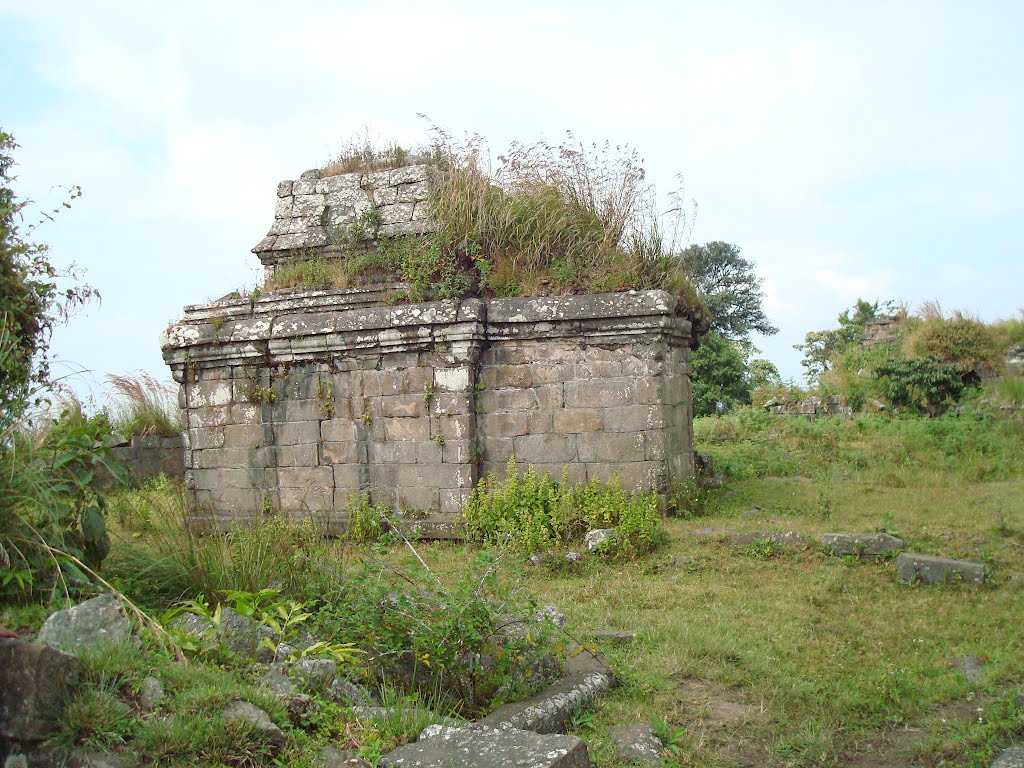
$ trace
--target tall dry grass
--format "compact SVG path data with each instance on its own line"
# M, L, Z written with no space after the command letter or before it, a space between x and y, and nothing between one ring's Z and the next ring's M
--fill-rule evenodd
M158 381L149 374L141 373L135 376L109 375L108 380L113 390L113 397L109 412L114 432L125 438L150 435L168 437L179 435L184 429L182 415L177 402L177 394L175 389Z

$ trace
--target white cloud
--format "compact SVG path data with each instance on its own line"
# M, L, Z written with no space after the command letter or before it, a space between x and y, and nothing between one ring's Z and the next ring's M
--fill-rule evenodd
M783 333L766 343L790 374L798 372L790 346L860 296L883 298L901 289L910 301L920 279L890 254L921 249L924 232L902 233L899 247L883 254L861 232L884 227L887 210L927 211L932 220L1019 213L1024 107L1011 63L993 56L998 29L970 10L921 5L836 7L682 4L520 4L498 8L468 3L309 3L277 4L8 4L3 11L36 32L33 66L50 81L36 86L55 95L20 125L22 178L33 192L59 180L82 183L87 197L53 230L58 252L84 256L106 291L105 305L60 337L97 369L161 368L155 334L182 304L224 292L253 278L251 248L269 224L274 182L320 162L346 137L367 126L377 134L411 142L423 136L422 111L449 128L482 131L500 147L509 139L557 138L566 127L586 138L630 141L645 153L656 180L666 183L680 170L701 207L693 237L737 241L765 274L766 306ZM91 340L122 327L126 316L138 341L122 336L122 349L87 349ZM933 284L954 291L954 280Z

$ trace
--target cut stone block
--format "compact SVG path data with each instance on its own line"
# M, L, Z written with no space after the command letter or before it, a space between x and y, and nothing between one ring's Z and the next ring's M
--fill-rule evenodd
M984 582L986 574L985 566L981 563L922 554L906 552L897 557L897 571L901 581L909 583L937 584L961 582L979 584Z
M818 537L819 543L826 549L836 555L855 555L859 557L867 557L878 558L902 551L905 546L903 540L886 533L825 533Z
M380 761L381 768L519 768L590 768L591 764L586 744L576 736L544 735L511 728L499 729L475 725L464 728L430 728L418 742L406 745L382 757Z
M571 655L566 664L565 676L537 695L526 700L504 705L479 721L480 725L497 728L513 728L544 733L561 733L566 729L574 712L595 699L613 685L614 679L612 672L602 660L590 652L577 649L575 655Z

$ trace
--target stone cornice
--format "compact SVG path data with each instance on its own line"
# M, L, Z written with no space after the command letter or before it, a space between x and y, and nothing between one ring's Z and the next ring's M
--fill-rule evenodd
M186 308L184 319L166 329L160 341L164 359L170 366L242 364L261 359L270 364L305 360L349 352L390 352L417 349L439 344L574 337L595 344L623 343L640 336L658 335L680 345L689 342L691 328L689 321L677 314L677 300L664 290L650 290L576 296L554 296L485 300L478 299L450 300L388 306L381 302L396 286L374 286L344 291L314 291L271 294L254 299L227 299Z

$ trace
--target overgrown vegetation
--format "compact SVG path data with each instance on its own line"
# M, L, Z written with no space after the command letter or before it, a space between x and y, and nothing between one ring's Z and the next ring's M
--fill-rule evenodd
M680 241L691 220L681 193L672 194L669 214L662 214L641 157L629 146L585 145L570 133L562 144L513 144L492 174L487 167L487 148L482 138L474 136L461 143L435 127L431 146L417 157L428 157L432 166L429 202L437 230L424 236L381 241L372 249L375 228L361 221L334 234L334 243L343 249L341 260L326 261L314 255L278 269L268 285L273 289L299 286L315 288L344 287L370 276L391 275L410 284L408 299L455 298L473 294L504 296L618 291L627 289L664 288L679 297L683 311L694 319L701 333L710 318L681 261ZM346 150L330 168L333 172L394 166L400 158L409 161L408 153L391 148L378 152L365 142Z
M58 419L33 429L10 430L0 444L0 598L65 595L92 582L85 567L97 568L109 551L110 543L106 528L106 499L94 486L98 473L105 472L119 479L124 474L110 452L110 426L106 415L86 416L77 401L68 400Z
M465 505L464 512L467 533L471 540L512 548L522 553L539 552L580 540L587 531L595 529L614 529L614 533L599 549L600 556L623 559L652 551L663 539L657 496L653 493L628 493L616 484L594 482L573 486L564 478L559 482L531 468L521 473L511 460L504 477L490 476L480 481Z
M980 390L999 393L1013 391L1013 377L1000 377L1008 351L1012 344L1020 321L1013 319L987 324L958 312L946 313L936 304L927 304L915 315L893 304L858 300L855 306L840 314L838 328L808 333L804 344L797 347L804 353L803 365L818 395L840 395L856 412L865 408L891 408L900 412L937 416L963 400L976 398ZM879 320L889 324L888 336L880 339L869 339L868 327ZM759 393L757 399L762 402L772 396L781 401L815 392ZM1012 406L1012 396L1002 404Z
M86 417L74 399L65 399L60 417L55 421L48 417L50 401L62 394L51 375L48 343L53 331L74 309L97 295L92 288L77 283L74 274L61 274L51 263L47 245L26 240L39 223L21 229L30 202L17 197L13 188L13 152L17 145L12 136L0 130L0 597L28 597L69 592L72 587L90 581L84 569L100 564L109 547L104 518L104 499L92 486L99 469L119 475L109 450L109 423L105 416ZM81 191L72 186L62 207L68 207ZM40 214L42 219L51 219L56 211Z
M184 429L181 411L178 406L176 390L159 382L150 375L143 373L136 376L109 375L108 380L114 390L114 398L109 411L113 431L122 438L129 439L135 436L150 436L171 437L180 435Z
M741 409L721 417L696 420L695 440L714 457L716 466L735 478L789 477L819 473L840 477L855 475L886 487L907 487L925 482L942 484L1016 479L1024 476L1024 422L1002 417L988 408L971 406L957 415L949 414L929 420L916 417L893 418L881 415L860 415L850 419L826 419L808 420L797 417L782 417L751 408Z

